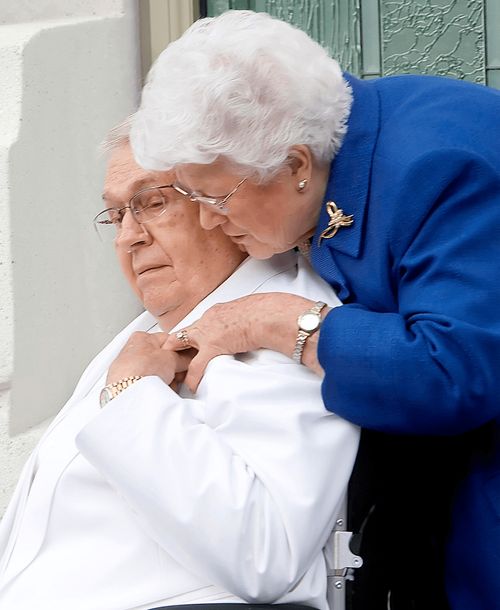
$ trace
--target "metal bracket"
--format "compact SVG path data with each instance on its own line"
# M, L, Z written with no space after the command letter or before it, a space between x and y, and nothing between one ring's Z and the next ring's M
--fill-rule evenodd
M346 576L348 568L358 568L363 565L363 561L361 557L353 553L352 552L349 545L353 534L348 531L334 531L333 556L333 562L332 571L334 576Z
M327 592L330 610L346 610L346 581L354 579L353 570L360 567L364 564L362 558L352 552L349 545L353 534L348 531L337 531L332 532L332 560L328 568L328 579Z
M345 497L342 503L335 523L335 527L330 537L326 546L327 580L327 597L330 610L346 610L346 581L353 580L354 569L359 568L363 565L363 561L361 557L352 552L350 546L353 533L349 531L345 531L347 519L347 500Z

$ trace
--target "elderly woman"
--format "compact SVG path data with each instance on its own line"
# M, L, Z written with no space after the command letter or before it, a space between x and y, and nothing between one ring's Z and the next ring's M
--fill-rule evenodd
M0 609L5 610L143 610L156 606L213 602L299 602L326 610L326 559L322 551L336 521L357 449L359 430L323 408L319 377L279 354L265 349L237 358L228 355L214 360L194 397L181 385L178 394L168 385L179 386L184 356L163 348L166 332L178 330L200 316L210 305L262 290L284 290L291 284L300 296L339 304L330 288L291 252L264 262L250 259L218 229L209 232L199 227L197 206L187 206L173 188L170 172L148 172L135 165L128 144L122 143L111 155L104 192L106 210L95 218L99 228L115 240L117 254L126 279L148 309L119 334L88 367L66 407L60 412L29 460L0 528ZM327 484L335 471L335 485Z
M187 384L195 390L208 361L218 354L231 354L264 346L290 356L322 377L322 395L327 408L362 426L386 433L408 435L457 435L484 427L477 443L466 441L468 454L461 453L467 471L455 493L446 569L449 601L454 610L492 610L500 601L500 448L497 441L500 428L500 258L497 251L500 228L500 94L485 87L441 78L406 76L361 81L340 69L321 47L297 29L261 13L238 11L199 21L161 54L151 73L130 135L137 162L151 169L175 168L178 189L186 194L186 202L199 202L201 224L206 228L220 227L239 247L261 260L297 246L345 303L341 308L320 307L295 295L268 292L214 307L184 329L184 337L198 352L188 371ZM425 500L406 531L429 531L434 511L431 486L418 492ZM419 444L413 459L414 472L425 471L426 444ZM445 471L434 491L447 484L453 473ZM425 597L420 563L415 583ZM179 350L186 346L173 336L168 344ZM447 444L442 439L440 461L447 459Z

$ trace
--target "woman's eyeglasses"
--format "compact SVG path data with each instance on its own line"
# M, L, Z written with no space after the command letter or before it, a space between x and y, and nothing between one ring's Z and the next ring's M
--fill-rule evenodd
M243 178L234 188L230 193L222 197L212 197L201 195L195 192L191 192L176 183L173 186L177 191L187 197L190 201L215 208L217 212L224 214L228 213L227 203L231 196L234 195L239 188L248 178Z

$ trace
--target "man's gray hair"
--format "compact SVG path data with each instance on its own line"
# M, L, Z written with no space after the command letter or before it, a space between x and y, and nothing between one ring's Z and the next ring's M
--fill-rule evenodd
M284 164L293 145L303 144L309 147L316 161L329 162L339 150L345 131L353 95L337 62L328 56L327 52L302 31L267 14L248 11L228 11L220 16L196 21L181 37L166 48L153 66L143 91L141 105L132 120L130 139L137 160L145 169L164 170L182 163L210 164L221 156L237 167L242 175L254 175L263 182L272 178Z
M130 132L133 115L131 115L110 130L99 146L99 151L103 154L109 154L125 145L130 143Z

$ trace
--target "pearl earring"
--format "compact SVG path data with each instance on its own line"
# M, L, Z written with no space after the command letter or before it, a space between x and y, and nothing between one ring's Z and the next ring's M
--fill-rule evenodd
M303 191L307 185L308 181L307 179L302 179L298 184L298 189L299 191Z

